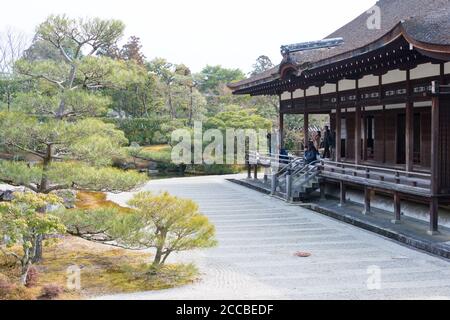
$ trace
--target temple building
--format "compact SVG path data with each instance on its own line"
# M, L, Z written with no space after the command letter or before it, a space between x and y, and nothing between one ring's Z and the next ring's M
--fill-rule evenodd
M282 60L279 65L258 75L229 85L235 95L274 95L279 97L280 107L280 131L283 138L284 116L291 114L302 114L304 118L303 128L307 131L310 116L316 114L329 114L331 130L335 138L335 158L323 162L320 168L321 187L333 186L339 193L341 204L346 202L348 189L360 190L365 210L369 212L374 193L393 199L393 222L401 221L402 205L408 203L419 203L428 207L429 234L438 234L439 209L450 205L450 85L450 0L379 0L376 6L320 41L282 46Z

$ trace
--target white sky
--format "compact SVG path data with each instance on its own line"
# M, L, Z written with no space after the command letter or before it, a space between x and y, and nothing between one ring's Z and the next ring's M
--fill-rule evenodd
M44 20L48 15L65 13L73 17L97 16L104 18L113 18L122 20L126 25L126 36L135 35L141 38L147 58L163 57L174 63L184 63L195 72L199 71L207 64L215 65L219 64L225 67L241 69L248 72L257 57L262 54L268 55L276 64L282 59L279 50L280 45L321 39L374 5L376 0L189 0L78 0L74 1L60 0L5 0L1 7L0 16L0 32L9 26L32 35L36 25Z

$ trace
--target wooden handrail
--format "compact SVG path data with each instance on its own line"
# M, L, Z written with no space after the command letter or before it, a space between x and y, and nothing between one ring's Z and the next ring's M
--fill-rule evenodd
M340 167L344 169L347 167L351 167L356 169L357 170L359 169L366 170L368 169L370 174L370 170L377 171L386 172L394 174L398 174L404 176L411 176L427 178L431 178L431 174L428 174L416 172L411 172L386 168L380 167L366 166L368 165L353 164L340 162L336 162L327 160L322 160L323 165L330 164Z

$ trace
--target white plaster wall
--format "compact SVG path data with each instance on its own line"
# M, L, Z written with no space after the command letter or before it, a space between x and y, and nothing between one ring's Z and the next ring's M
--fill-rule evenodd
M319 88L315 86L311 86L313 87L309 87L306 91L306 96L315 96L319 94Z
M335 93L336 91L336 84L328 83L324 85L321 90L322 94Z
M393 109L401 109L406 108L406 104L402 104L404 103L400 104L390 104L386 105L386 109L388 110Z
M356 81L354 80L350 80L347 79L339 81L339 91L352 90L356 89Z
M413 68L410 72L411 79L415 79L434 76L440 75L440 66L439 64L435 64L427 63L428 64L424 64L418 65L414 70Z
M446 62L448 63L445 63L444 68L445 74L450 74L450 62Z
M293 92L293 97L296 98L303 98L304 96L304 90L300 89L297 89L297 90Z
M378 76L370 75L368 75L359 80L359 87L362 88L376 86L379 84L379 80Z
M369 106L364 109L367 111L374 111L381 110L384 108L381 105L379 106Z
M283 92L281 96L281 100L290 100L291 98L291 93L287 91L285 92Z
M421 102L414 102L414 107L431 107L431 101L423 101Z
M384 84L388 84L397 82L406 81L406 71L396 70L392 70L382 76L382 83Z

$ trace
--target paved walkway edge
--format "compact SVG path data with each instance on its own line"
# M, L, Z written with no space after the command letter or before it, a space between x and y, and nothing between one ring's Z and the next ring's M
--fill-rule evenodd
M328 208L323 207L317 204L308 204L301 206L332 218L375 233L417 249L448 259L450 259L450 246L442 243L435 243L422 239L418 239L394 230L385 228L381 226L348 215L344 215ZM266 194L271 194L266 189L249 183L245 181L236 179L227 179L228 181Z

